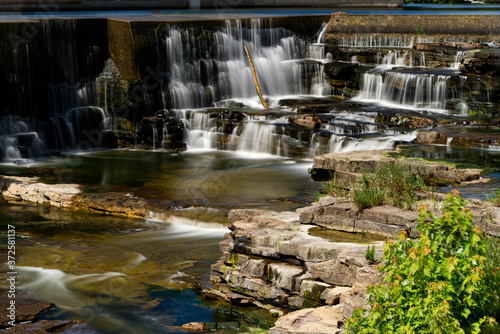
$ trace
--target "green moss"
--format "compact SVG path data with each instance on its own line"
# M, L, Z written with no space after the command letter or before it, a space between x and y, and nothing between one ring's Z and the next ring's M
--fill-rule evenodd
M230 258L229 261L233 264L231 265L236 266L238 263L239 255L236 253L232 253Z

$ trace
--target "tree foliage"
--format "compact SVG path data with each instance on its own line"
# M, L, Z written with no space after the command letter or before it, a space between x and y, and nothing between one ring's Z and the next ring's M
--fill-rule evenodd
M484 265L486 250L484 239L478 227L472 224L470 211L464 207L464 199L455 191L446 198L442 215L436 218L428 211L426 206L421 206L417 226L421 234L418 239L410 239L405 232L401 233L397 240L387 240L384 246L384 263L380 270L385 273L384 284L368 287L368 303L371 309L367 316L362 308L357 310L346 325L346 333L366 334L383 333L405 334L418 333L454 334L459 333L479 333L482 327L495 323L495 319L485 315L483 306L488 298L486 287L483 283Z

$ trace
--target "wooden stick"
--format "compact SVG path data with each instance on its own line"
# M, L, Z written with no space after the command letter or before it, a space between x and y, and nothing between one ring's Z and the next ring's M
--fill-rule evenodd
M255 70L249 52L245 43L243 42L244 49L246 53L247 57L252 73L254 83L257 93L264 108L268 109L269 108L267 104L262 95L258 82Z

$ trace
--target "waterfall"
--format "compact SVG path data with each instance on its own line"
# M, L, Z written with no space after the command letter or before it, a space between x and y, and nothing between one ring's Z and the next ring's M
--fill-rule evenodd
M323 23L322 27L318 36L318 38L316 42L317 44L322 43L322 40L323 36L326 31L328 27L328 23L324 22L326 23Z
M378 101L398 105L405 108L424 109L433 109L440 110L446 108L447 94L447 83L449 76L444 75L395 72L388 72L384 73L374 72L366 72L363 77L363 83L362 92L356 99L363 101Z
M464 58L466 51L458 51L455 56L454 59L453 63L451 64L450 68L457 70L458 70L460 64L462 59Z
M411 48L414 42L414 36L410 37L406 35L389 35L373 34L371 35L356 35L352 36L344 37L338 41L339 46L345 47L362 48L389 48L387 47L396 48Z
M168 94L171 108L178 109L207 107L216 102L229 99L239 101L252 106L252 100L257 101L251 71L243 47L243 42L247 43L256 71L260 86L264 96L269 99L276 97L290 95L322 95L326 94L304 78L322 78L322 60L328 57L324 53L324 46L318 49L319 53L313 55L318 66L311 66L309 62L303 61L307 52L306 41L287 30L280 28L262 28L263 19L250 19L250 27L244 26L242 20L226 20L224 27L215 28L211 31L199 31L194 28L169 27L164 33L163 43L168 77Z
M273 140L275 136L275 124L268 124L257 122L248 122L245 127L241 136L239 150L251 152L256 153L264 153L271 154L275 151L273 148Z

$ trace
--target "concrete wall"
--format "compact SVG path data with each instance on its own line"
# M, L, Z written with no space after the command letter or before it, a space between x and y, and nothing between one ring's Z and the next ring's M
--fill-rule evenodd
M342 14L337 14L332 15L329 25L328 33L333 34L372 34L376 33L385 34L416 34L427 35L438 34L461 35L500 35L500 16L492 15L449 15L445 16L439 15L364 15Z
M317 0L313 1L309 0L14 0L0 1L0 10L11 11L29 10L34 11L81 10L107 10L142 9L218 9L245 8L287 8L291 7L314 8L358 8L362 7L367 8L386 8L403 7L403 0Z

